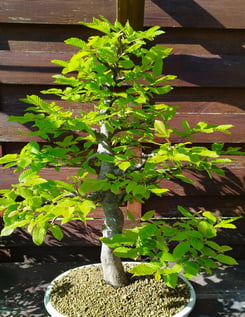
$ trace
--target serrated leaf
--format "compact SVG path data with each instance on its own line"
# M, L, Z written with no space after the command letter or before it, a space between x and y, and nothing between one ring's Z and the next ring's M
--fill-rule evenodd
M131 165L130 162L121 162L123 163L119 163L118 165L120 169L124 171L128 169Z
M219 246L216 242L207 240L206 242L205 240L205 244L212 248L213 249L217 251L220 251L221 249L220 244Z
M136 222L136 219L131 211L127 210L126 211L127 217L131 220L129 221Z
M183 120L182 121L182 125L184 129L185 129L187 133L191 133L192 131L188 122L189 121Z
M154 124L154 128L158 134L162 137L167 137L167 139L170 135L169 129L166 127L165 123L159 120L155 120Z
M178 274L176 273L170 273L168 274L163 274L164 281L166 284L167 285L172 288L175 288L177 284L178 280Z
M168 252L162 252L161 256L160 257L161 262L165 262L165 261L169 262L168 261L172 262L176 261L176 258L173 256L174 255Z
M155 273L160 267L160 264L158 263L142 263L130 269L129 272L136 276L147 275L151 275Z
M203 248L204 244L202 240L193 238L189 240L191 241L190 242L193 247L194 248L198 250L201 250Z
M155 188L149 190L151 191L151 192L159 196L160 196L165 193L169 191L169 189Z
M207 211L205 212L203 212L203 216L210 220L212 223L216 223L217 219L211 212Z
M141 221L146 221L152 219L155 213L155 210L152 210L147 212L141 217Z
M34 227L34 228L32 232L32 236L33 242L37 245L41 245L44 241L45 235L46 237L47 229L43 226L38 226Z
M8 236L12 234L14 230L15 229L9 226L5 226L1 231L1 236Z
M156 60L153 66L152 70L154 75L156 76L160 76L162 72L163 64L163 60L161 59L156 59Z
M56 225L53 225L51 228L52 235L58 240L61 241L64 236L64 235L60 227Z
M175 258L180 258L185 254L187 253L190 247L190 246L189 242L185 241L184 242L180 242L175 248L174 247L173 254Z
M117 257L132 258L137 258L137 250L135 249L133 249L125 247L120 247L116 248L113 252Z
M211 238L215 237L217 234L217 232L215 228L213 228L213 226L206 221L200 221L200 223L198 225L198 230L202 233L204 237Z
M236 229L237 228L236 225L235 225L231 223L221 223L223 222L220 223L216 225L215 224L215 228L223 228L232 229Z
M114 157L110 155L102 154L98 153L97 155L96 153L96 156L99 160L111 163L113 163L115 159L114 158Z
M198 260L199 264L200 264L205 267L212 268L217 268L217 266L216 261L215 263L212 259L205 257L203 257Z
M235 265L239 263L235 260L235 259L230 256L225 255L221 254L219 254L215 256L214 259L222 263L230 265Z
M194 218L194 215L189 212L188 210L181 206L177 206L179 212L185 217L192 219Z
M5 164L11 162L16 162L17 158L17 154L6 154L6 155L0 158L0 164Z
M86 49L87 47L87 46L86 42L80 39L80 38L79 38L74 37L70 38L66 40L65 41L66 44L72 45L78 47L82 49Z

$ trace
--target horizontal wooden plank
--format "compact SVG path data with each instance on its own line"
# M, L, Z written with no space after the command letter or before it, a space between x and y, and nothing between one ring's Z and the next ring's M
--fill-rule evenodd
M172 53L176 54L197 55L202 55L202 56L211 54L216 55L245 55L244 42L245 30L237 29L220 29L176 28L163 28L165 33L157 37L154 42L159 45L164 45L164 46L173 48Z
M245 67L245 56L203 56L172 54L166 59L164 72L167 74L173 74L179 77L171 83L175 86L194 86L217 87L244 87L245 83L245 75L243 71ZM0 51L0 83L23 84L48 84L53 83L52 75L59 73L60 68L50 62L50 60L57 59L62 59L66 60L70 58L71 53L43 52L18 52Z
M225 217L238 216L245 216L245 193L242 195L233 196L227 195L218 196L207 194L206 195L200 194L193 195L190 189L186 195L187 196L168 196L166 195L161 197L153 196L142 205L142 214L150 210L156 210L158 217L178 217L180 214L177 208L178 206L182 206L188 209L193 212L196 212L200 210L206 210L211 212L218 217L219 216ZM236 190L239 192L243 189L241 187Z
M216 132L211 134L201 133L197 133L194 138L192 142L199 143L226 142L233 143L245 143L245 127L243 121L243 117L245 117L245 113L223 114L218 113L204 114L201 115L196 113L179 113L171 122L171 126L178 129L183 130L181 126L182 120L187 120L190 124L191 127L193 127L200 121L205 121L211 124L232 124L234 127L230 129L231 135L219 132ZM41 141L45 141L38 137L31 137L25 134L32 131L31 127L23 125L19 123L13 122L7 122L7 116L0 113L0 142L27 142L30 140ZM171 138L170 138L172 142L182 142L184 139L178 135L172 134ZM162 138L156 138L157 141L162 142Z
M96 32L80 25L43 25L13 24L2 24L0 34L0 50L40 52L55 52L76 51L75 47L65 44L64 40L71 37L78 37L86 40L90 36L96 34ZM207 54L220 55L244 55L244 38L245 30L237 29L212 29L168 28L164 28L165 33L157 37L154 43L162 44L168 47L172 47L175 54L209 55Z
M156 96L154 99L156 103L165 103L179 106L178 112L185 113L197 113L201 114L206 113L245 113L245 89L241 88L226 88L228 89L218 88L192 87L176 87L169 93L164 95ZM91 104L70 103L59 100L58 97L47 95L43 95L39 92L54 86L54 85L47 86L45 85L16 85L0 84L0 108L2 112L8 115L23 115L25 110L29 106L18 99L23 98L27 95L37 94L47 102L51 102L55 101L65 109L74 111L85 110L85 111L91 109Z
M70 1L62 0L51 0L53 1L45 0L39 1L27 0L2 0L0 15L0 22L11 23L27 23L50 24L75 24L81 21L91 21L94 16L99 17L99 15L103 15L108 18L114 20L116 12L116 5L114 0L68 0Z
M175 87L170 93L163 95L155 96L155 102L159 103L163 102L172 105L176 105L179 107L178 111L184 113L198 113L201 115L205 113L221 114L224 113L244 113L245 109L245 90L242 88L225 88L227 89L219 88L193 87Z
M228 0L219 0L218 2L210 0L157 0L146 0L145 15L145 25L155 25L175 27L214 28L245 28L244 11L245 13L245 4L243 0L233 0L232 2Z
M169 195L185 196L188 195L211 195L218 196L233 195L233 196L245 194L245 186L244 182L245 168L245 157L234 157L235 161L227 164L224 168L226 174L225 178L218 175L211 179L204 173L200 175L193 172L186 175L196 183L194 184L187 184L179 180L171 181L165 180L161 182L161 187L170 189ZM77 169L73 168L62 168L60 172L55 171L49 168L45 168L40 174L45 178L50 179L55 179L67 181L67 177L69 177L76 174ZM2 189L11 187L11 185L17 183L18 175L13 173L13 169L0 169L0 188Z
M41 246L64 247L68 246L72 247L89 245L100 246L101 243L98 238L103 234L101 234L103 222L100 218L95 220L89 220L86 226L80 221L72 221L66 224L62 225L62 230L64 234L64 238L60 241L58 241L50 234L47 235L45 239L45 243ZM14 233L10 237L1 237L0 247L8 246L9 247L14 246L23 247L21 246L34 245L31 239L31 235L24 230L20 229L16 229ZM235 235L234 230L230 231L226 230L222 231L221 235L218 239L224 239L225 237L230 239L230 244L245 244L245 237L243 233L245 226L245 218L244 218L237 221L236 224L238 228ZM134 227L135 224L127 220L123 223L125 228ZM175 220L170 217L166 221L172 222ZM2 227L0 224L0 228Z
M145 11L145 25L156 25L176 27L225 28L245 28L244 17L244 0L234 0L231 2L228 0L221 0L217 3L211 0L167 0L163 1L159 0L146 0ZM74 24L80 21L91 21L94 16L103 15L114 22L116 15L116 1L108 0L69 0L69 2L62 0L54 0L51 2L48 0L37 1L15 0L2 0L0 15L0 22L9 23L19 23Z

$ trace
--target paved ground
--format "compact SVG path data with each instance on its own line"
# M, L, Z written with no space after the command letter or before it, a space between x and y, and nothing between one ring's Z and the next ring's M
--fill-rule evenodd
M8 317L12 316L25 317L48 317L43 305L43 295L48 284L55 276L68 269L84 264L85 263L70 262L68 263L42 263L38 264L26 263L0 263L0 317ZM239 266L229 267L222 267L222 269L214 272L212 276L201 275L194 279L193 284L197 294L197 301L196 308L189 317L245 317L245 261L241 261Z

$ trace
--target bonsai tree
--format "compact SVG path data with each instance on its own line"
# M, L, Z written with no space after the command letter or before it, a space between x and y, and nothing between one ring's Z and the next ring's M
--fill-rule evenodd
M204 267L208 272L220 261L229 264L235 264L236 260L222 253L231 249L211 241L219 227L236 228L231 219L219 220L208 211L194 215L182 207L178 209L186 219L178 221L172 226L161 220L151 221L154 212L150 211L142 217L142 223L133 228L123 231L124 217L120 207L128 202L138 201L142 203L153 194L161 196L169 190L161 187L160 181L176 179L192 184L191 179L187 177L185 171L206 172L212 177L212 172L223 175L223 171L217 164L230 162L223 154L237 153L237 149L223 150L223 144L213 144L210 148L192 145L191 139L195 133L229 132L230 125L210 125L205 122L199 122L193 126L183 119L181 129L171 128L171 121L175 116L177 107L153 103L153 96L168 93L172 88L168 82L176 77L172 75L163 75L163 60L170 54L171 49L156 45L150 47L147 43L163 32L156 26L143 31L134 31L128 22L124 27L117 21L113 24L102 17L82 25L103 33L89 37L87 41L72 37L64 42L77 47L78 51L68 61L54 60L53 62L63 67L61 74L54 76L58 85L41 93L55 95L67 103L66 110L54 102L48 103L36 95L30 95L22 100L31 105L23 116L8 118L23 124L32 123L33 129L29 136L38 136L45 140L44 144L33 141L24 146L19 154L7 154L0 159L3 168L13 167L18 176L18 183L12 185L11 189L1 190L0 208L4 211L4 227L1 232L2 236L10 235L17 227L26 228L32 235L34 243L38 245L42 244L47 232L51 232L56 239L63 239L62 225L74 219L82 220L85 224L90 211L101 205L104 212L104 219L101 258L105 281L116 288L129 284L128 278L122 266L121 257L131 257L136 259L140 256L150 257L150 262L131 270L135 274L154 274L157 279L163 277L168 285L175 286L178 273L182 271L188 277L195 275ZM67 182L45 178L41 174L42 169L47 168L62 172L62 167L76 167L76 174L68 177ZM183 141L179 143L171 143L172 135L178 135ZM166 243L172 241L177 243L172 253ZM88 103L94 108L90 112L83 109ZM167 266L172 260L177 262L173 269ZM129 210L126 215L137 224ZM78 111L72 110L74 103L79 105Z

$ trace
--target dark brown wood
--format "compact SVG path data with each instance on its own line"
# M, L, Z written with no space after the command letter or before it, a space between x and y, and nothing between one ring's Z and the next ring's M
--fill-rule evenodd
M219 132L208 134L199 133L195 135L194 143L201 143L221 142L240 143L245 143L245 128L243 123L241 119L245 116L239 113L231 114L222 114L222 121L218 114L204 114L200 115L196 113L196 114L181 113L174 118L171 122L172 128L177 128L182 131L183 131L181 124L182 120L187 120L190 124L191 127L193 127L200 121L205 121L211 124L232 124L234 127L230 129L231 135ZM20 142L26 142L29 140L45 142L39 137L31 137L25 134L32 131L31 127L28 127L16 122L7 122L7 116L4 114L0 114L0 142L13 142L18 140ZM183 138L177 135L173 134L170 138L172 142L179 142L183 141ZM160 142L165 141L160 138L155 139ZM76 134L83 135L82 133L78 133Z
M199 121L206 121L213 124L234 124L231 136L219 133L200 135L192 141L198 145L210 146L210 142L226 142L226 147L235 146L245 148L244 112L245 108L245 60L244 55L245 22L244 18L245 6L244 0L146 0L144 27L159 25L167 32L155 40L156 44L173 48L172 55L165 60L164 72L177 75L178 79L173 82L174 90L167 95L155 96L154 102L179 106L178 113L173 122L174 127L181 127L181 120L188 120L192 126ZM103 15L113 23L116 18L117 1L111 0L51 0L32 1L28 0L2 0L0 6L0 144L3 154L18 152L25 143L31 140L29 136L13 133L14 128L20 132L30 132L30 126L7 122L8 115L22 115L27 105L18 100L28 94L39 94L39 91L53 86L52 75L60 72L60 68L49 62L53 59L68 59L77 49L62 42L66 39L75 36L86 40L90 35L99 34L80 25L78 21L92 21L93 17ZM179 181L171 182L162 182L162 186L170 188L170 193L162 198L153 196L141 207L136 203L132 206L123 206L124 215L127 207L133 211L137 217L148 210L156 209L160 216L174 217L178 215L177 206L182 205L190 210L207 209L218 215L227 216L245 215L244 183L245 167L244 157L235 157L235 162L223 167L226 171L226 177L215 177L211 180L205 175L191 174L190 178L196 181L195 185L185 184ZM65 227L66 238L61 244L49 236L45 245L40 248L34 247L29 236L17 230L15 238L9 237L0 246L0 253L10 261L34 257L47 260L73 258L84 258L88 246L96 246L98 253L102 221L90 222L87 228L73 223ZM244 222L240 222L238 230L221 236L221 242L236 246L235 255L244 256ZM18 180L12 170L0 169L0 188L9 187ZM74 173L74 169L65 169L59 174L48 169L42 172L45 177L65 179ZM82 106L78 103L70 105L63 101L57 101L60 106L78 112ZM120 0L122 5L131 3L130 9L127 14L132 14L135 0ZM98 208L92 215L99 218L103 216L102 210ZM49 102L56 100L54 96L47 95L43 98ZM91 104L83 104L83 110L90 111ZM183 141L175 137L173 142Z
M146 0L145 25L159 25L165 27L175 27L198 28L210 28L214 29L221 28L235 28L240 29L245 28L244 11L244 0L233 0L232 3L228 0L219 0L218 2L210 0Z
M245 214L245 203L244 194L238 195L228 195L224 196L212 194L211 192L205 194L205 200L204 197L204 193L199 192L198 194L195 188L193 192L193 186L186 186L186 196L170 196L166 195L162 197L153 196L143 205L142 212L143 214L150 210L156 210L159 217L179 217L178 205L188 209L193 212L201 210L207 210L213 213L217 216L229 217L234 216L240 216ZM236 190L240 192L242 191L241 187ZM240 182L238 179L238 183Z
M186 86L225 87L245 87L245 75L243 71L245 67L245 56L231 56L227 55L222 57L214 55L201 56L191 55L173 54L166 59L164 73L169 74L174 74L179 77L170 83L175 86ZM71 53L43 52L20 52L0 51L0 83L23 84L51 84L54 80L51 76L60 72L60 68L49 61L55 59L60 59L67 60L71 57Z
M187 176L196 183L192 185L184 183L181 181L167 181L165 180L161 182L161 187L170 189L170 195L184 196L189 195L203 195L212 194L220 196L225 196L226 194L233 195L244 195L245 183L244 185L245 166L244 157L235 157L236 161L232 163L227 163L224 168L226 172L226 177L216 176L211 180L206 174L201 175L193 173L188 173ZM50 179L56 179L65 181L68 177L76 174L77 170L76 168L62 168L60 172L57 172L51 169L47 168L42 170L40 174L42 177ZM17 182L18 174L14 174L12 169L0 169L0 188L9 188L13 184Z
M90 22L95 17L102 15L114 21L116 12L116 5L115 1L109 0L97 0L93 1L89 0L53 0L51 1L47 0L37 1L15 0L1 0L0 22L11 23L57 24L76 24L80 21Z
M96 34L95 32L80 25L53 25L37 24L31 25L32 33L29 30L30 24L1 24L0 33L0 50L43 52L73 52L78 50L72 46L64 44L64 40L70 37L79 37L86 40L89 36ZM206 55L210 54L217 55L244 55L244 30L238 29L221 29L173 28L164 28L165 34L161 35L156 38L155 43L173 48L173 54L179 54ZM59 31L62 27L62 32Z
M218 88L194 87L175 87L171 92L165 95L155 96L154 100L157 103L166 103L171 105L175 105L179 106L178 113L186 113L203 114L220 114L224 113L237 114L239 113L244 114L245 108L245 88L231 88L223 89L222 87ZM20 85L0 84L0 94L1 98L0 103L0 108L2 112L8 115L23 115L27 104L19 100L21 98L25 98L26 95L36 94L42 97L45 101L50 102L55 101L66 110L71 109L76 112L80 110L87 111L92 108L90 104L72 103L72 106L66 102L58 99L58 97L47 95L43 95L39 92L54 86L55 85Z
M116 17L118 21L124 25L128 20L130 24L135 30L139 30L143 29L144 23L144 12L145 0L117 0L117 10Z
M164 27L226 28L233 28L240 29L245 28L244 15L244 0L233 0L232 3L228 0L219 0L219 2L215 2L211 0L146 0L145 19L145 25L160 25ZM48 0L37 1L15 0L2 0L1 5L0 18L0 22L5 23L24 23L47 24L75 24L79 21L91 21L93 17L99 17L99 15L103 15L113 21L116 19L116 2L111 0L96 0L92 2L89 0L69 0L69 2L64 0L53 0L52 2Z

